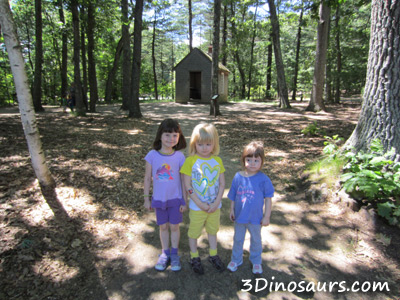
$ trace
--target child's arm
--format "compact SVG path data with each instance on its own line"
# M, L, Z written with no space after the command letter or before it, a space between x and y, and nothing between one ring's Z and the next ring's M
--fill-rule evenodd
M235 217L234 206L235 202L233 201L231 201L230 216L231 221L233 222L235 221Z
M182 174L180 174L181 180L182 195L184 199L185 203L185 205L181 205L180 208L180 212L182 213L187 210L188 204L187 194L184 181L184 175Z
M224 173L221 173L219 177L219 189L218 194L214 203L211 204L208 210L208 213L211 213L217 210L222 200L223 195L225 188L225 178Z
M272 198L265 198L264 201L265 201L264 206L264 216L261 223L262 226L268 226L270 223L270 219L272 203Z
M151 164L146 161L145 173L144 180L144 205L146 209L151 210L151 206L150 197L149 192L150 194L150 187L152 179L152 168Z
M193 190L191 181L191 177L185 174L184 175L184 183L186 190L187 193L189 193L189 197L193 200L198 207L204 211L208 211L209 209L209 205L206 203L201 201Z

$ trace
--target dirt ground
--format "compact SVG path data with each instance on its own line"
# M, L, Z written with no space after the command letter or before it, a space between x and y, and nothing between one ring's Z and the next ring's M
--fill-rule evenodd
M368 217L365 209L355 213L339 201L334 191L330 191L329 201L316 203L307 198L307 183L301 178L306 164L321 154L325 135L348 137L356 124L360 106L351 103L329 107L329 112L314 113L304 112L304 104L294 102L293 109L284 110L261 103L228 104L221 106L222 116L216 118L208 116L208 105L141 104L144 119L129 119L115 106L98 106L98 113L89 113L87 117L74 117L58 107L46 107L46 112L37 115L47 162L57 182L55 191L43 197L32 170L17 108L0 109L0 299L72 299L76 300L99 299L121 300L130 299L319 299L375 299L400 300L398 284L400 280L400 229L387 226L381 219ZM238 157L244 145L254 139L263 141L266 149L266 163L263 171L269 175L276 189L270 226L262 228L264 273L258 277L252 275L248 256L249 240L246 239L244 263L236 273L217 273L207 261L208 249L206 233L199 240L199 249L206 275L198 276L192 272L188 263L189 251L187 236L188 216L186 212L181 227L180 253L183 265L181 272L157 272L154 268L160 249L159 234L154 214L145 211L142 204L144 167L143 158L150 149L158 124L165 117L178 118L188 141L194 126L201 121L214 122L220 134L221 154L226 170L227 187L223 204L218 248L219 254L225 263L229 262L232 247L233 225L229 218L229 202L226 195L234 174L240 169ZM316 121L324 133L314 137L302 135L300 130ZM383 291L372 291L375 282L385 283ZM275 291L277 284L281 284L279 290Z

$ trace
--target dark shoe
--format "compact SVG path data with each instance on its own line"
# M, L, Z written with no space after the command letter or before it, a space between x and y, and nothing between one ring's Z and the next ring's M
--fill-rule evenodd
M209 256L208 261L218 270L216 271L223 272L225 270L225 266L218 255L214 255L216 256Z
M201 275L204 274L204 270L202 266L201 261L199 257L195 257L197 258L191 258L190 263L193 271L196 273Z

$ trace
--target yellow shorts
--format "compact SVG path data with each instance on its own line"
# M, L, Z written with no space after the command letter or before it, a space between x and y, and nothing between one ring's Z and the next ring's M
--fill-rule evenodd
M220 219L220 209L218 209L212 213L208 213L202 210L198 211L192 210L189 211L189 216L190 222L189 226L188 233L189 238L198 239L202 232L204 226L208 234L215 235L219 231Z

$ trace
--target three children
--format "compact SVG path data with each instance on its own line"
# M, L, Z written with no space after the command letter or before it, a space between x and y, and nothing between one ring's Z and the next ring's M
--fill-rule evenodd
M210 247L208 261L220 272L224 271L226 267L218 255L217 244L217 235L220 224L220 208L225 186L224 165L219 155L219 135L214 125L205 123L197 125L193 130L189 146L189 157L185 159L182 153L178 151L186 147L186 143L178 122L172 119L166 119L160 125L151 151L145 156L146 164L144 187L144 206L150 210L155 208L157 223L160 227L160 236L162 251L156 264L155 269L163 272L171 263L171 270L178 272L181 268L180 259L178 255L179 233L179 225L182 221L182 214L189 206L189 218L190 222L188 232L190 251L190 263L193 271L198 274L204 273L197 246L197 241L205 227ZM245 147L242 156L243 171L237 173L234 178L228 196L231 201L230 219L235 222L235 229L234 242L231 261L227 268L233 272L242 264L243 246L246 231L249 230L251 237L250 260L253 265L253 274L262 274L261 259L262 250L261 235L261 226L269 226L271 210L271 199L274 193L274 189L270 180L261 170L264 160L264 150L261 143L253 142ZM151 183L153 184L152 202L149 195ZM171 250L170 246L169 239L171 239Z

